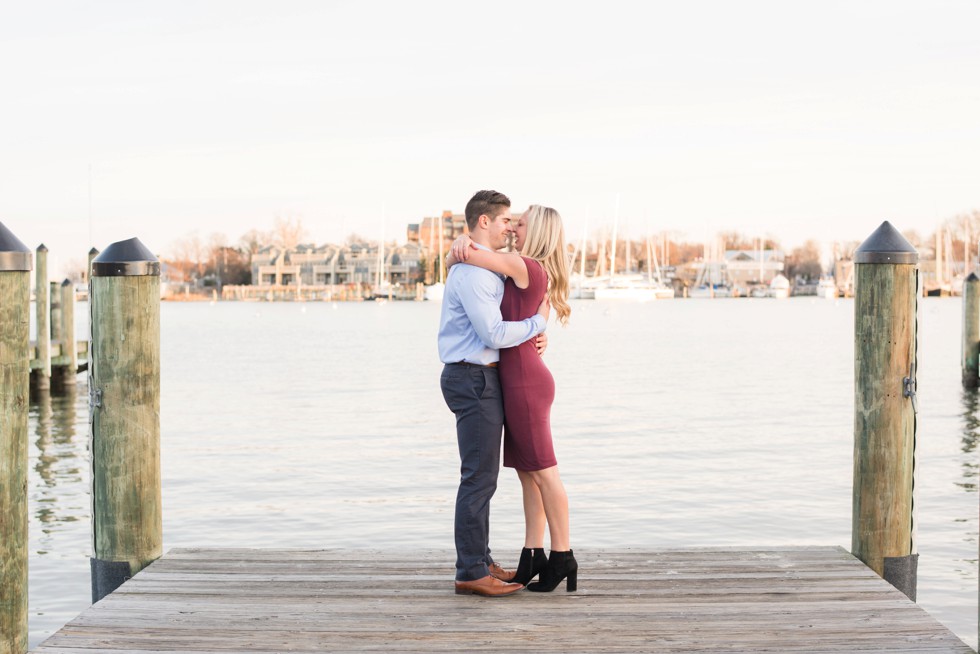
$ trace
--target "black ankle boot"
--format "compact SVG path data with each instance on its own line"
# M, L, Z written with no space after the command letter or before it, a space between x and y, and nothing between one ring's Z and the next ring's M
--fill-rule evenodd
M549 556L547 566L540 574L539 581L527 585L527 590L535 592L552 592L563 579L567 579L566 584L566 592L573 592L577 590L577 572L578 566L572 550L565 552L552 551Z
M513 583L518 583L526 586L530 580L536 576L546 568L548 563L548 559L542 548L523 548L515 576L512 580Z

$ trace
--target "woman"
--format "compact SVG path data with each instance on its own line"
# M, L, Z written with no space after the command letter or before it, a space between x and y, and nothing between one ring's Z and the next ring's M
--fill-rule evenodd
M522 487L526 529L525 543L516 572L508 573L495 565L490 572L504 581L520 582L531 591L550 592L565 578L567 592L575 591L577 586L577 564L570 546L567 496L558 472L550 426L550 411L555 391L554 380L537 351L533 339L515 347L501 350L499 368L505 416L504 466L516 468ZM566 325L570 314L568 302L568 259L560 215L554 209L533 205L519 219L514 227L514 245L520 254L491 252L473 247L468 235L461 236L454 242L448 263L465 262L506 275L501 311L504 321L521 320L534 314L546 293L560 323ZM546 524L550 532L551 554L545 558L543 543ZM535 576L540 576L537 582L529 583Z

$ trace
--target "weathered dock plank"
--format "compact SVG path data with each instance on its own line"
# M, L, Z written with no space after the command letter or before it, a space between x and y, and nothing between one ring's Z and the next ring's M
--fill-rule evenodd
M245 653L371 651L404 652L646 652L694 652L712 650L732 652L972 652L956 636L841 548L697 548L659 551L605 550L577 552L581 565L578 593L529 594L497 599L455 595L452 590L453 554L445 551L174 549L60 630L34 651L46 654L90 654L95 651L125 654L232 652Z

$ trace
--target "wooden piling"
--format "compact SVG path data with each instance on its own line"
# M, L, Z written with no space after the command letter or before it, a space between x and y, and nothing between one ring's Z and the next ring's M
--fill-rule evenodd
M962 382L964 387L974 389L980 387L980 279L976 272L972 272L966 279L963 286L963 322L962 345Z
M85 277L84 281L86 284L90 283L91 278L92 264L93 260L99 255L100 251L96 248L92 247L88 253L88 262L87 267L85 273Z
M93 603L101 599L162 554L161 478L160 473L160 297L159 262L138 238L112 244L93 261L90 289L91 323L91 345L89 354L90 432L92 460L93 554L91 561Z
M48 249L42 244L36 249L36 284L35 288L36 330L36 344L37 352L36 359L42 364L34 373L34 383L37 388L50 388L51 366L50 336L49 293L47 262Z
M913 484L915 425L916 318L918 253L887 220L855 252L856 287L855 294L855 382L854 467L852 528L852 553L909 597L915 600L917 556L913 540Z
M49 312L50 318L50 335L52 344L57 343L62 345L63 335L62 331L63 327L62 314L61 287L59 283L53 281L49 283L49 300L50 308ZM62 351L59 356L65 354Z
M29 335L30 315L30 274L32 259L30 250L0 222L0 654L21 654L27 651L28 637L28 505L27 501L29 373L30 351Z
M61 330L62 338L62 358L67 357L67 365L63 369L62 383L68 385L75 385L78 371L78 349L75 330L75 290L74 285L69 279L65 279L60 286L62 326Z

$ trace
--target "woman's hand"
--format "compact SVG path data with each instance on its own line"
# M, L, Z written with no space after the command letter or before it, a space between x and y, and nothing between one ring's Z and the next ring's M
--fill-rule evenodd
M548 344L548 337L546 332L542 332L542 333L538 335L535 342L535 346L539 355L539 356L543 356Z
M462 234L454 241L451 247L450 252L458 262L465 262L469 255L470 248L476 248L468 234Z

